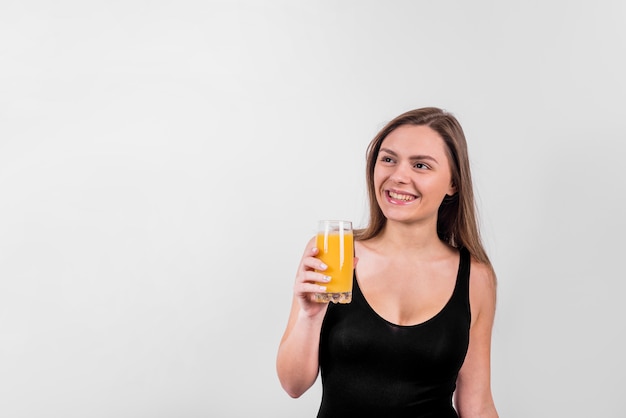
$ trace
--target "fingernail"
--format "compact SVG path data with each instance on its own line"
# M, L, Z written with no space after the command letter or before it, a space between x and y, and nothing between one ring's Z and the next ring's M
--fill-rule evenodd
M324 276L325 281L329 282L331 280L331 276Z
M323 292L327 291L326 290L326 286L319 286L319 290Z
M325 270L327 267L327 265L322 262L321 264L320 262L320 269Z

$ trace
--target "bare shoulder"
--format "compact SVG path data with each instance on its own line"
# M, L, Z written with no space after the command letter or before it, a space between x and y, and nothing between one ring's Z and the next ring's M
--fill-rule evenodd
M497 281L495 273L492 267L473 258L472 257L470 273L470 304L472 312L472 323L481 316L493 317L495 309Z
M471 260L470 277L470 283L472 284L480 290L490 292L495 292L496 284L496 278L495 273L492 267L484 263L477 261L473 256Z

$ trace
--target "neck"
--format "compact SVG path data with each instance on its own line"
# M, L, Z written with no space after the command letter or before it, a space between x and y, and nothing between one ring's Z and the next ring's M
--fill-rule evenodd
M413 254L419 254L428 255L442 250L447 245L440 240L436 231L436 224L416 225L409 225L401 223L388 221L378 237L381 243L390 250L396 253L409 252Z

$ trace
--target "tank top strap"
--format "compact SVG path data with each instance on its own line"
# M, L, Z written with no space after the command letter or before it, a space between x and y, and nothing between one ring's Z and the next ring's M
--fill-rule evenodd
M458 278L462 283L461 284L469 285L469 275L470 271L471 259L470 254L468 249L464 247L459 250L460 254L460 258L459 267Z
M459 304L470 313L469 288L470 271L471 261L471 256L468 249L464 247L459 248L460 258L454 298L456 299L456 304Z

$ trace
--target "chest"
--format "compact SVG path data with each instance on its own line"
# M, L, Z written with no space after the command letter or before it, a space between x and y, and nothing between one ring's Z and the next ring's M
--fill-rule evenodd
M376 314L390 323L402 326L421 324L441 312L453 295L457 281L457 272L456 265L450 262L433 265L414 266L398 265L391 262L369 265L365 262L356 272L360 289L367 303Z

